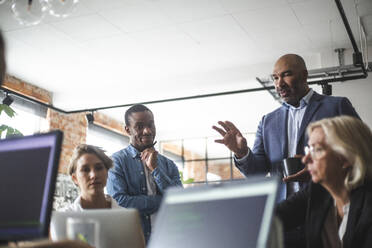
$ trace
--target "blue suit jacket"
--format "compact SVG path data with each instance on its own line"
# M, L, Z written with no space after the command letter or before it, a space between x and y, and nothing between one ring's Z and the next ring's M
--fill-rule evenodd
M249 153L247 160L246 160L239 164L235 159L235 163L237 167L244 175L248 176L254 174L264 173L279 174L281 177L281 164L283 159L287 158L288 150L287 127L287 121L288 111L287 107L283 106L264 116L260 122L256 134L256 138L253 147ZM342 115L349 115L359 118L359 117L350 102L346 97L338 97L321 95L314 92L314 93L310 100L304 115L302 123L299 132L296 151L297 154L304 154L304 147L307 143L308 138L305 133L307 127L309 123L320 119Z

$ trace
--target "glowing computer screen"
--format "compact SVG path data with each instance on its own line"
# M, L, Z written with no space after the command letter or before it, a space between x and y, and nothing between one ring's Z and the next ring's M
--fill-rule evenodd
M47 237L53 200L54 191L61 147L63 133L59 131L54 131L50 133L0 140L0 196L1 200L0 215L0 241L10 241L34 239L35 238Z

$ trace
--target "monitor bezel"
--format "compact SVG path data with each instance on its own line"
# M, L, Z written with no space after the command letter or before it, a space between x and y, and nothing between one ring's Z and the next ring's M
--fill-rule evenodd
M262 248L267 247L270 230L273 220L276 201L279 188L280 179L277 177L264 177L264 175L254 175L238 181L231 181L227 183L211 184L196 187L186 188L181 188L173 187L166 190L166 191L156 218L162 220L165 215L166 215L167 209L166 209L169 204L178 204L186 202L197 202L211 200L214 198L219 199L220 193L215 194L211 199L207 196L210 192L222 190L221 192L228 190L236 191L242 189L248 189L248 187L255 186L264 187L259 191L250 189L241 195L252 196L266 194L267 198L262 218L262 222L257 239L257 248ZM158 222L155 226L155 231L150 239L148 247L152 248L159 247L158 240L154 240L158 233L156 227L162 225ZM226 199L230 199L230 195L223 198ZM231 198L240 197L236 195Z
M52 139L51 144L52 149L48 161L48 167L46 176L41 208L40 211L40 224L36 227L22 227L2 228L3 233L0 237L0 242L18 241L44 238L48 237L52 210L53 205L53 201L60 158L63 136L63 132L59 130L55 130L47 133L18 137L0 140L0 146L5 143L8 145L16 144L20 142L25 142L36 141L42 139ZM49 187L45 186L49 184Z

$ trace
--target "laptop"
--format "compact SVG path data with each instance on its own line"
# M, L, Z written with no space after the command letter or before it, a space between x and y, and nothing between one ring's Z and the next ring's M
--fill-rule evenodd
M5 243L9 241L15 241L48 238L50 218L52 208L53 198L63 134L60 130L48 133L0 140L0 196L1 200L0 223L0 243Z
M238 248L258 247L260 248L267 247L274 209L279 180L276 178L261 178L251 178L238 183L221 184L182 189L174 188L168 190L165 195L156 219L154 230L149 242L149 248L187 248L191 247L196 248L204 248L208 247L219 248L233 247Z
M127 209L123 208L121 209L101 209L87 210L76 212L69 211L65 212L53 211L51 223L51 237L53 241L58 241L67 239L66 228L66 222L69 217L81 220L93 220L99 223L99 237L98 248L145 248L145 241L141 225L139 213L136 209Z

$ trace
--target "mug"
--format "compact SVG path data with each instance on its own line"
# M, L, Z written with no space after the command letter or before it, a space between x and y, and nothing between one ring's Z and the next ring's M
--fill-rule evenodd
M92 246L94 247L98 247L99 241L99 224L97 221L90 219L81 219L77 218L69 217L66 222L66 228L67 238L71 240L78 240L87 243Z
M291 175L295 174L301 170L304 169L304 165L301 161L301 158L297 157L290 157L292 158L287 158L283 160L282 167L284 176L287 177Z

